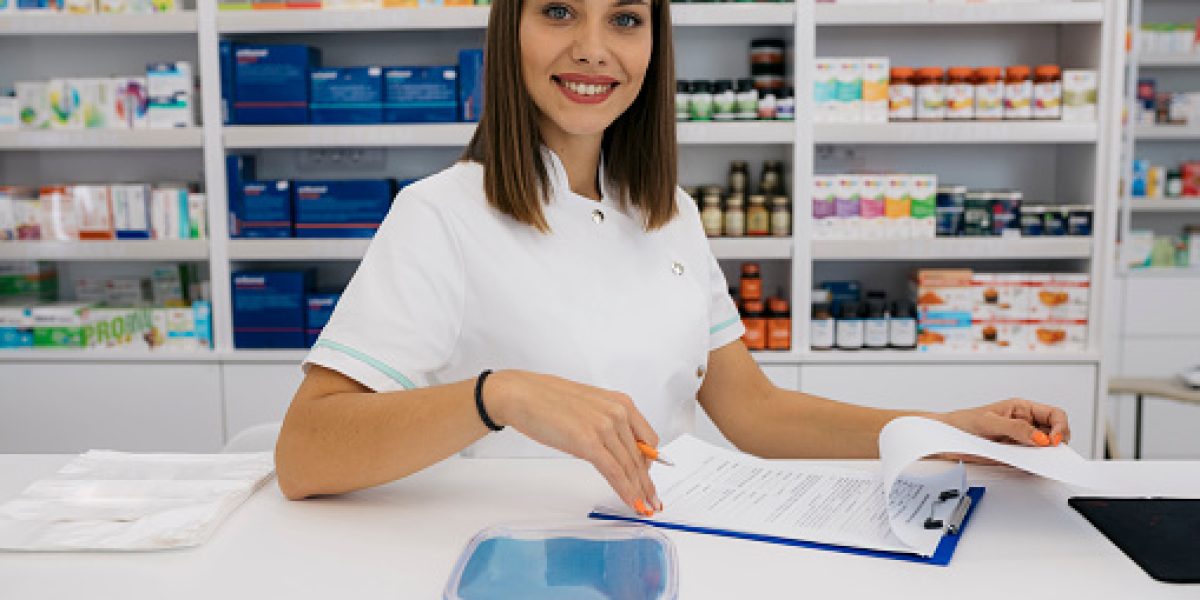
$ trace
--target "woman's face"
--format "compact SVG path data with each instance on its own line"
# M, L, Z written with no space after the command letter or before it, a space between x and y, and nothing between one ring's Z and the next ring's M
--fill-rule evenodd
M641 88L651 58L652 42L650 0L524 0L520 28L520 47L524 84L540 113L544 136L550 133L544 128L551 127L569 135L599 135L633 103Z

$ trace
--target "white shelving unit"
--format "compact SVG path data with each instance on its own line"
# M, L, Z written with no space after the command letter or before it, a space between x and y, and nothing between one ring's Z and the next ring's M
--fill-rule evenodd
M1143 124L1136 127L1136 138L1140 141L1200 141L1200 128L1192 125L1147 125Z
M106 261L204 261L209 257L209 244L207 240L124 240L104 241L97 240L64 242L56 241L14 241L0 242L0 260Z
M1089 259L1092 251L1092 238L1078 238L1070 237L1014 239L965 237L922 240L822 240L813 242L813 258L819 260L869 260L892 261L930 260L934 261L1050 259Z
M1130 203L1130 207L1131 211L1149 213L1153 212L1162 213L1185 212L1200 212L1200 198L1133 198Z
M683 185L720 181L731 158L784 160L793 203L793 238L711 239L714 254L723 261L765 260L764 271L788 286L793 312L793 351L753 353L768 375L785 386L870 404L880 397L859 395L865 384L901 377L883 402L936 409L924 399L945 396L960 405L973 400L959 393L1005 369L1034 395L1069 381L1079 430L1089 432L1098 421L1095 402L1103 365L1098 344L1081 353L953 355L897 351L824 353L808 351L810 290L832 272L850 278L903 273L914 267L964 260L979 268L1052 261L1093 275L1093 327L1099 327L1115 211L1116 184L1117 80L1124 0L1098 0L1094 2L876 5L742 3L673 5L678 76L687 79L748 74L748 41L764 37L787 39L798 119L794 122L678 123ZM152 369L175 369L169 377L215 385L222 403L212 413L223 415L225 437L247 423L233 415L278 411L301 376L296 366L305 350L236 350L232 343L230 273L240 267L314 265L347 279L369 240L231 240L226 229L225 154L240 151L258 155L260 171L273 178L299 177L296 157L309 148L383 148L396 178L418 175L400 171L438 163L470 140L474 124L334 126L222 126L220 116L218 42L221 37L329 45L328 65L366 64L361 57L382 56L399 61L418 44L423 57L433 52L422 41L474 38L487 23L489 8L460 7L359 11L217 11L215 2L199 1L195 10L167 20L126 20L102 31L116 34L195 33L204 126L195 130L151 132L0 132L0 150L131 150L200 149L209 204L211 239L204 247L111 245L100 253L85 245L29 245L12 252L0 245L0 259L23 257L67 261L206 261L212 284L215 351L195 354L0 353L0 376L17 376L42 364L103 364L142 378ZM1031 122L968 123L811 124L811 66L816 56L890 56L895 64L1057 62L1069 67L1094 68L1101 72L1101 120L1097 123ZM985 187L1031 188L1043 197L1096 205L1095 238L995 239L853 242L811 241L810 180L818 164L816 145L852 148L859 162L851 168L917 173L946 168L939 178ZM73 33L87 21L7 21L0 17L0 35ZM1096 436L1081 435L1087 451Z
M110 36L179 34L195 34L197 30L197 19L195 11L182 11L175 13L138 15L132 14L103 14L87 15L6 13L0 16L0 36L28 36L59 35Z
M1151 68L1195 68L1200 67L1200 56L1188 55L1177 56L1175 55L1166 55L1164 56L1141 56L1138 62L1140 67Z
M35 150L135 150L158 149L200 149L203 144L202 130L198 128L178 129L106 130L56 130L34 131L0 131L0 150L16 151Z

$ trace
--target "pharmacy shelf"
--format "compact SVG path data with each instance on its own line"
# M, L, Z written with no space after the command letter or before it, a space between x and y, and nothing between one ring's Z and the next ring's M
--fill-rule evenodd
M181 11L174 13L152 14L107 14L85 15L53 14L6 14L0 17L0 36L67 35L89 35L104 36L182 34L197 34L197 19L195 11Z
M1135 212L1179 212L1200 211L1200 198L1157 198L1153 199L1139 198L1133 198L1130 204L1131 210Z
M1097 353L1087 352L1002 352L980 353L927 352L894 350L864 350L854 351L839 350L821 351L805 351L800 353L801 363L824 364L959 364L963 363L980 364L994 363L1003 364L1091 363L1097 363L1101 358Z
M225 147L231 149L317 147L462 147L469 142L476 127L475 123L445 123L439 124L331 125L229 126L224 128ZM795 123L788 121L748 121L724 123L709 122L701 123L682 122L677 125L677 139L680 144L697 145L791 144L795 139Z
M1139 57L1138 64L1139 68L1189 68L1200 67L1200 55L1166 55L1162 56L1143 56Z
M791 121L736 121L732 122L677 122L677 142L682 145L736 145L793 144L796 138L796 124Z
M918 145L923 144L1083 144L1096 143L1099 138L1099 127L1093 122L1029 121L1010 121L992 122L975 121L971 122L928 122L864 124L820 123L814 125L815 143L840 144Z
M301 260L305 261L322 260L361 260L365 254L371 240L367 239L235 239L228 242L228 253L230 260L273 260L286 261Z
M1016 259L1086 259L1091 256L1092 239L1088 237L1056 237L1013 239L994 237L962 237L919 240L813 240L813 258L817 260L993 260Z
M229 241L229 256L231 260L280 261L305 260L359 260L364 256L371 239L238 239ZM774 237L758 238L717 238L709 240L715 256L719 259L741 260L760 259L789 259L792 255L792 238Z
M202 130L198 128L179 128L181 129L89 130L48 130L6 131L0 132L0 150L14 151L27 150L61 150L122 149L126 150L149 149L199 149L202 145Z
M228 126L223 129L224 140L226 149L321 147L390 147L403 146L426 147L462 147L468 143L475 129L475 123L445 123L441 124L387 125L282 125L260 126Z
M0 242L0 260L51 260L74 261L201 261L209 258L208 240L97 240L93 241L12 241Z
M771 237L751 238L743 237L741 238L710 238L710 243L713 253L718 259L739 260L770 259L788 259L792 258L793 244L791 237Z
M1192 125L1153 125L1139 124L1136 128L1136 139L1141 140L1168 141L1191 141L1200 140L1200 126Z
M217 27L219 32L228 34L253 33L424 30L465 29L481 29L487 26L490 6L476 7L424 7L413 9L316 10L256 11L222 11L217 14Z
M1104 16L1103 3L1097 2L1040 2L1036 3L994 2L983 4L949 4L943 3L921 4L914 3L838 4L817 3L816 8L816 22L818 26L877 26L979 24L987 25L1008 24L1047 24L1100 23Z
M219 361L220 355L213 351L156 350L158 351L63 348L59 349L0 349L0 364L8 362L25 362L48 363L64 362L79 363L162 363L177 362L190 363Z
M486 28L491 7L433 7L414 9L350 10L302 10L259 12L249 11L229 11L217 13L217 31L227 34L260 33L367 31L474 29ZM699 5L676 4L672 6L672 24L676 26L792 26L795 21L795 7L793 3L722 3Z
M1200 266L1196 267L1157 267L1130 269L1121 274L1128 278L1141 279L1168 278L1200 278Z

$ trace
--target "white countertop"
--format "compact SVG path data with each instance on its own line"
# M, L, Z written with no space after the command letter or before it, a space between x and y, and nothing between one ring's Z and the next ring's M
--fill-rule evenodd
M275 599L438 599L457 556L475 532L502 521L580 518L609 493L603 479L582 461L548 459L452 459L397 483L334 498L289 503L272 480L233 515L206 545L192 550L122 554L0 554L0 599ZM849 598L951 598L961 600L1032 598L1197 599L1200 585L1167 585L1152 580L1065 503L1071 488L1001 467L970 467L970 482L989 488L972 517L949 567L938 567L679 532L665 531L678 548L682 599ZM1200 462L1148 462L1107 462L1113 494L1200 496ZM51 475L69 456L0 455L0 502L13 497L32 481ZM876 462L833 461L873 469Z

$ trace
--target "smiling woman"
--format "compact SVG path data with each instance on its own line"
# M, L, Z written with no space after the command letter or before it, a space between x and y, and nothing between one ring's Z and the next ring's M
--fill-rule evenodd
M637 208L648 229L658 229L676 215L675 191L677 170L674 109L674 57L668 1L659 0L499 0L493 4L486 40L485 91L488 108L462 158L483 164L485 188L490 203L502 212L546 232L548 228L542 209L550 184L540 148L543 144L561 155L570 152L568 146L601 137L601 155L607 176L618 186L620 202ZM575 190L598 200L600 182L590 181L591 190Z

